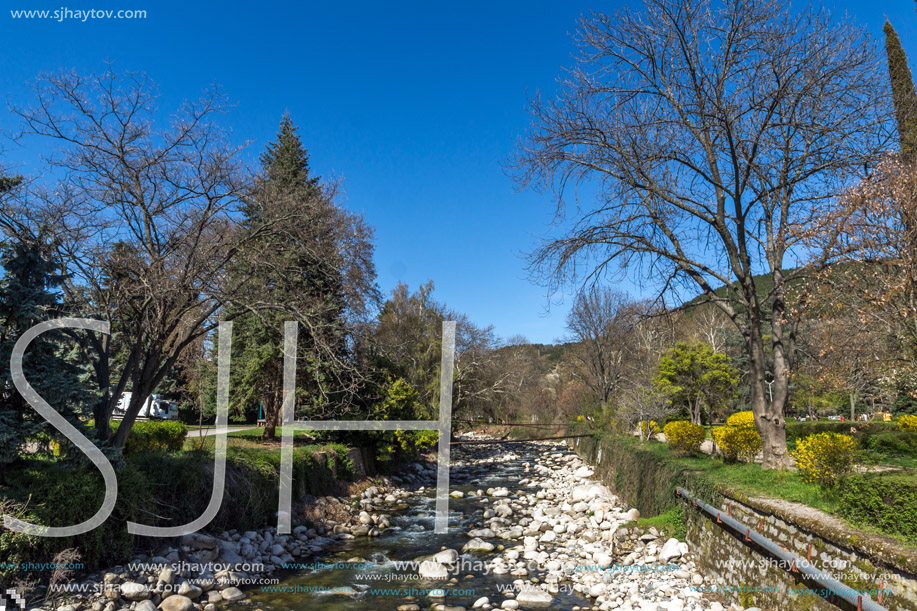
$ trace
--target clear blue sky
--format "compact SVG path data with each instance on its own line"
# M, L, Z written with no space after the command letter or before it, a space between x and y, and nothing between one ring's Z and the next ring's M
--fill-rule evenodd
M551 91L561 66L569 63L573 50L570 38L577 16L592 9L612 11L616 2L548 1L380 2L278 1L205 3L141 0L0 0L0 94L17 104L29 101L26 86L39 72L73 68L81 72L100 71L110 58L118 69L145 72L160 84L164 110L216 81L237 106L226 119L238 141L251 141L254 157L273 136L283 113L289 110L310 153L315 173L344 178L348 208L361 212L376 229L376 261L380 286L387 294L399 279L414 288L429 278L436 283L436 297L482 325L493 324L501 337L522 334L532 341L548 343L562 336L569 297L545 316L546 292L528 281L523 257L550 228L553 207L549 197L530 192L518 193L500 166L527 125L526 98L536 90ZM825 4L836 11L849 11L878 37L886 15L893 21L912 60L917 59L917 17L912 0L839 0ZM149 13L145 20L13 20L10 9L143 9ZM37 150L11 150L5 158L23 173L37 172ZM0 128L11 130L15 124L4 111ZM639 293L630 282L621 288Z

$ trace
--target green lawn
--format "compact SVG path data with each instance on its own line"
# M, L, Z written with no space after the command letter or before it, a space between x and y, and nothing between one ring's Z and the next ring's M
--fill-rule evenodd
M693 470L702 471L708 474L717 482L738 492L751 496L769 496L802 503L832 513L836 511L837 503L827 497L820 487L807 483L794 471L764 470L760 465L744 463L728 464L720 459L707 456L699 457L676 457L667 444L653 441L643 443L643 449L654 453L668 460L672 460ZM629 443L640 444L638 438L632 438Z

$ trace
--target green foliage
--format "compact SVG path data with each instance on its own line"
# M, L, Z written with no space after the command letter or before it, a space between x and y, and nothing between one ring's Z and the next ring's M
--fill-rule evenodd
M711 434L721 454L727 462L743 461L748 462L752 461L762 445L762 441L758 432L754 427L744 426L726 426L714 427Z
M698 453L701 445L706 437L706 433L704 429L701 425L693 424L687 421L675 421L667 423L663 430L667 442L674 452L679 455L692 454Z
M883 28L886 38L886 48L892 92L893 102L896 116L901 152L906 156L912 155L917 147L917 93L907 59L899 38L892 25L887 20Z
M839 478L851 471L854 464L856 448L856 442L851 436L834 433L821 433L807 437L799 442L795 451L791 453L796 462L796 466L804 480L811 483L817 483L827 487L833 486Z
M797 441L813 434L825 432L848 434L852 425L857 429L857 437L862 441L867 437L871 435L888 432L894 432L898 429L896 423L877 421L863 423L844 421L809 421L805 422L786 422L786 434L788 442Z
M178 451L182 449L188 430L185 424L175 421L146 421L135 423L124 449L125 455L150 451ZM119 423L115 422L111 425L113 430L117 430Z
M917 433L906 431L892 431L894 432L880 433L866 437L863 443L866 449L882 458L896 458L917 457Z
M438 440L438 433L431 431L386 431L372 433L375 441L377 460L384 463L395 459L406 460L413 458L435 445ZM416 420L418 409L418 392L402 378L390 378L382 389L382 398L373 408L371 420Z
M917 475L914 471L904 472L868 474L852 474L838 482L837 491L839 498L839 513L845 518L855 523L877 527L884 532L902 535L908 540L917 542Z
M0 361L7 366L0 369L0 418L0 484L3 480L4 466L15 461L23 443L40 432L52 430L15 389L9 364L13 348L22 333L40 322L54 317L60 307L55 291L61 280L57 273L58 263L48 252L40 235L35 240L8 242L0 245L0 260L5 272L0 282ZM78 429L84 428L80 420L94 399L83 384L88 373L79 366L75 349L60 331L49 331L32 341L22 363L26 379L39 395Z
M637 523L638 527L646 529L653 527L660 531L662 537L673 537L683 541L686 537L686 526L683 505L678 505L656 516L645 518L638 518Z
M411 293L406 285L399 283L383 306L375 332L376 341L383 349L379 365L382 370L390 372L393 377L401 378L416 391L415 413L418 419L436 419L439 393L439 367L441 356L441 329L445 314L445 308L434 300L432 294L434 287L432 281L420 286L416 292Z
M657 372L653 380L655 388L668 397L671 403L676 408L687 407L693 423L701 423L704 407L709 415L726 407L729 400L734 397L739 378L738 372L731 364L728 356L714 351L709 345L701 342L688 342L680 341L660 358Z
M4 491L21 507L27 508L30 519L38 524L53 526L73 525L89 519L99 509L105 494L104 480L94 466L31 461L24 469L12 472L9 477L11 486ZM133 549L133 537L126 530L126 521L144 521L141 508L151 509L149 491L145 474L132 465L128 464L118 471L118 497L111 516L101 525L90 532L74 537L50 538L39 537L31 540L27 550L21 538L14 536L0 537L0 546L11 545L20 557L27 557L31 562L46 561L58 552L68 548L79 548L84 563L88 566L100 566L116 564L129 557ZM7 558L0 548L0 557ZM175 487L176 479L170 484Z

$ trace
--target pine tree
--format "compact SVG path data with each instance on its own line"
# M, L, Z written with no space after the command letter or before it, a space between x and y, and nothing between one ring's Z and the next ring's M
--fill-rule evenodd
M0 262L6 272L0 282L0 362L8 364L15 344L23 332L40 322L56 316L59 306L54 290L59 281L56 262L45 254L41 238L34 240L17 240L0 245ZM23 367L26 378L39 395L73 424L80 429L80 417L85 414L93 398L84 385L86 372L75 363L75 350L71 354L62 334L51 330L32 341L25 355ZM0 483L3 483L5 466L15 461L27 440L32 439L41 432L56 433L25 401L13 384L9 367L4 367L0 376Z
M897 121L902 156L906 159L910 159L917 150L917 93L905 52L902 47L900 39L890 22L886 21L883 28L886 36L886 47L893 100Z
M237 303L234 319L233 363L234 413L240 414L261 403L266 421L265 437L273 439L282 401L282 368L283 324L287 319L300 321L297 367L299 405L316 407L324 402L333 391L337 359L346 359L346 333L343 320L346 298L337 242L341 213L323 192L319 178L311 175L308 154L290 117L285 115L276 139L261 156L263 175L255 195L244 209L244 226L252 231L270 227L241 262L249 275L255 266L258 280L249 286L251 311L241 311ZM329 356L328 345L335 346Z

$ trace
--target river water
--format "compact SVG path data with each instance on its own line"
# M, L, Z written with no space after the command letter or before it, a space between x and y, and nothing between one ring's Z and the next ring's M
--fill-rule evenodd
M470 529L484 527L483 510L491 506L475 496L450 499L449 533L438 535L433 532L435 490L431 488L424 494L406 498L407 508L390 513L392 527L377 537L360 537L340 542L324 555L303 561L327 566L306 569L282 575L279 587L253 587L248 590L249 599L235 605L237 611L256 609L264 611L326 611L396 609L401 605L415 603L426 609L437 603L470 609L475 601L486 595L497 608L504 598L499 588L511 588L516 576L492 574L482 563L500 554L499 547L490 553L464 553L457 564L460 568L451 581L419 579L416 570L397 567L396 562L411 561L420 556L433 554L445 548L459 550L470 540L465 533ZM517 485L519 480L533 475L525 471L525 463L534 464L541 452L568 452L567 447L542 443L507 446L480 446L464 452L454 450L450 489L466 493L505 486L511 493L534 496L539 489ZM554 596L552 608L570 609L577 606L590 607L588 600L571 591L562 590ZM513 458L497 462L473 463L506 455L509 447ZM445 597L432 598L426 595L433 589L444 589ZM490 539L491 543L512 547L519 542ZM535 569L525 579L543 576Z

